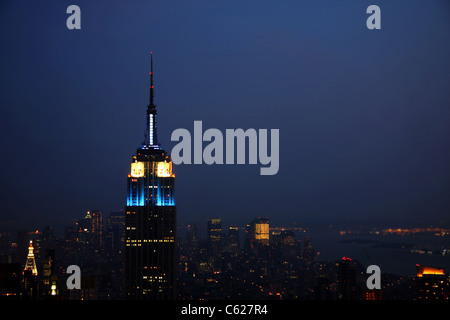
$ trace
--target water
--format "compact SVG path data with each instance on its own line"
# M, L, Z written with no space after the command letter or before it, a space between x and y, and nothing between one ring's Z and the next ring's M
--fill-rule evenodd
M367 232L352 234L341 235L338 228L316 228L311 229L306 232L298 233L296 238L303 239L307 234L310 238L313 246L319 254L317 258L320 261L332 261L340 259L345 256L359 261L365 266L373 264L378 265L383 272L391 273L399 275L415 275L416 271L416 264L424 265L443 268L446 273L450 273L450 236L436 236L431 234L399 235L378 235ZM410 252L417 249L432 250L434 254ZM444 249L447 249L447 255L436 254Z

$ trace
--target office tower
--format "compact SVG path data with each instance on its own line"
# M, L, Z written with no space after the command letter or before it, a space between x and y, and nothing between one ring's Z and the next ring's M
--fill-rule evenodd
M269 219L267 218L260 218L256 220L254 224L255 232L254 236L256 241L259 242L264 245L268 245L269 243Z
M46 249L44 258L42 275L44 288L43 287L44 295L51 295L51 294L56 292L56 286L52 291L52 285L54 285L52 282L52 276L54 275L55 271L55 265L54 261L55 251L54 249Z
M302 260L307 264L314 264L315 262L315 251L311 243L310 237L306 236L303 241L303 247L302 256Z
M107 219L106 231L106 235L107 245L108 252L112 252L115 255L119 254L122 250L124 242L125 218L124 212L113 212Z
M229 228L228 232L227 243L227 249L229 252L236 253L238 252L240 248L240 244L239 229L237 226L233 225L232 224Z
M417 296L418 300L442 300L450 298L450 284L448 275L445 274L443 269L440 269L428 266L416 265L417 277Z
M261 246L265 246L269 244L269 218L259 218L254 220L246 226L245 233L246 237L245 242L245 249L254 249Z
M199 245L198 227L197 226L196 224L192 225L188 225L188 230L186 234L186 244L189 246L194 247L198 247Z
M93 245L96 250L98 250L102 248L103 240L103 223L102 212L98 210L96 210L91 212L91 237Z
M272 232L272 240L273 246L277 248L282 257L286 259L289 258L295 258L297 255L297 245L295 235L293 231L288 230L284 230L280 231L277 230Z
M125 290L127 299L150 299L155 300L174 299L176 294L176 268L177 264L176 245L176 210L174 198L174 190L175 176L172 172L172 162L168 153L164 151L158 142L156 127L156 107L154 103L153 70L153 62L151 58L150 87L150 101L147 107L147 115L145 139L143 143L132 158L131 169L127 182L128 195L125 216Z
M42 232L42 241L48 243L50 243L55 240L54 232L52 227L50 226L45 226Z
M91 242L92 230L92 219L91 212L89 211L88 210L84 218L76 221L77 240L79 243L88 244Z
M34 249L31 241L30 240L28 250L29 250L23 273L23 292L24 298L29 299L33 299L33 300L37 298L37 277L38 273L34 253Z
M357 300L359 296L357 292L357 285L356 266L355 262L351 258L343 257L339 264L338 273L338 295L339 299L346 300Z
M92 248L98 251L101 247L103 242L103 223L102 212L98 210L93 211L88 211L83 219L77 220L76 224L77 232L77 238L80 243L90 244Z
M302 286L301 297L310 295L309 288L313 288L317 285L326 285L324 282L316 284L317 280L316 265L316 256L314 247L313 247L309 236L305 236L303 240L303 250L297 250L301 252L301 263L302 267L300 271L301 286Z
M219 252L222 248L223 237L222 236L222 220L221 218L217 218L209 217L207 221L207 242L208 248L210 251L210 253L215 253Z

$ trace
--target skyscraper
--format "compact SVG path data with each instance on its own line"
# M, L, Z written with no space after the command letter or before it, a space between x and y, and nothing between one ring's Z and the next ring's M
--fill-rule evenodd
M244 244L246 249L254 249L258 247L265 246L269 245L269 218L261 218L255 219L250 223L246 226L245 233L246 239Z
M343 300L359 300L362 298L361 287L360 283L361 283L359 275L361 270L359 262L348 257L344 256L338 263L338 275L337 279L338 283L337 290L338 288L338 299Z
M27 258L23 272L23 294L25 299L33 299L33 300L37 298L37 277L38 273L36 265L35 257L34 252L34 248L30 240L29 245Z
M211 253L216 253L222 249L223 242L222 231L222 220L221 218L217 218L209 217L207 221L207 239L208 247Z
M156 107L154 103L153 70L153 61L151 57L150 88L150 99L147 109L145 140L132 158L131 171L128 177L127 188L128 192L125 219L125 286L127 299L147 299L158 300L175 298L176 280L176 209L174 199L174 190L175 176L172 172L172 162L168 153L162 149L158 142L156 127Z
M235 225L231 225L229 228L228 232L227 241L227 250L230 252L236 253L239 251L240 247L239 228Z
M103 242L103 223L102 212L98 210L96 210L91 213L92 218L91 223L91 234L92 232L91 240L93 244L95 249L98 250L102 248Z
M124 240L125 218L124 212L112 212L107 220L106 230L105 245L107 249L107 253L112 253L115 257L122 251Z
M46 296L52 295L56 295L56 282L53 277L55 274L55 250L53 249L46 249L45 251L45 255L43 263L43 294Z
M427 266L416 265L417 273L417 296L418 300L444 300L449 298L450 294L450 283L448 275L445 274L443 269L436 268Z
M92 217L90 211L87 211L86 216L82 219L77 220L76 223L77 240L78 242L86 244L90 243L92 234Z

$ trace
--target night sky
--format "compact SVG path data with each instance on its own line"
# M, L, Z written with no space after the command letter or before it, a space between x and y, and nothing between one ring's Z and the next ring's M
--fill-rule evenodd
M158 135L163 148L170 152L175 143L169 138L176 128L186 128L192 133L194 120L203 120L203 129L280 129L280 169L276 176L260 176L259 165L175 165L178 222L204 224L208 216L221 216L225 224L246 223L259 216L268 216L281 223L363 223L399 225L436 224L450 221L450 3L446 0L424 1L307 0L271 0L56 1L0 1L0 147L0 229L67 225L84 216L87 210L102 210L105 216L126 206L126 180L132 156L144 138L151 50L154 58L155 100L158 111ZM367 7L373 3L381 8L381 30L366 29ZM68 30L66 9L71 3L81 7L81 30Z

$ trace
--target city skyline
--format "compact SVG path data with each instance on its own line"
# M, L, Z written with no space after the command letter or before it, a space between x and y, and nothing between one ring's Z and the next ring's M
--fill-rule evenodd
M443 0L423 4L421 0L362 2L357 0L312 2L259 0L140 2L78 0L76 4L56 3L48 7L32 1L1 3L0 8L1 73L0 144L2 148L0 179L0 299L22 300L316 300L450 300L450 149L447 142L450 136L450 5ZM73 270L77 289L67 282Z
M379 31L366 28L366 5L356 1L341 3L325 0L320 3L277 3L275 11L270 1L254 3L202 1L194 5L181 2L169 3L110 2L106 14L102 2L79 1L83 21L81 30L68 30L65 25L66 7L63 3L45 8L34 2L9 2L2 5L2 74L1 143L6 156L1 159L3 209L0 213L1 229L19 228L29 221L29 226L51 224L64 225L86 210L97 208L106 212L118 211L125 206L126 174L132 142L141 140L145 125L140 116L140 108L148 99L146 88L149 51L158 58L159 138L169 151L174 144L169 138L176 128L191 128L194 120L202 120L206 128L276 128L280 130L280 168L275 176L260 176L254 165L174 165L173 171L179 176L177 205L181 213L180 221L202 220L213 214L245 223L249 216L275 216L282 221L365 223L417 226L449 222L450 201L448 197L450 175L447 142L449 134L448 90L449 76L448 4L440 0L424 6L420 1L397 2L379 1L384 23ZM35 29L35 11L45 23ZM234 191L237 184L242 192Z
M321 253L323 248L318 238L311 235L306 228L273 226L269 228L270 218L255 218L248 222L246 227L231 226L226 228L219 217L210 217L204 223L209 227L201 232L192 224L179 235L177 243L179 260L177 269L178 285L177 300L219 299L332 300L401 300L446 299L449 294L448 258L437 252L432 253L437 257L430 260L430 252L422 255L411 249L407 260L397 246L394 262L398 265L408 265L407 272L393 272L385 268L384 262L376 258L376 246L364 245L374 260L361 260L354 256L351 246L344 250L334 247L342 256L327 260ZM125 300L126 296L122 259L125 259L125 214L112 213L99 228L99 223L90 212L80 216L75 228L68 227L63 237L56 236L51 227L26 233L0 233L0 273L3 278L19 268L24 269L23 292L14 285L18 279L0 283L0 288L4 298L14 299L101 300ZM65 286L65 268L75 262L82 267L82 290L68 290ZM365 285L365 268L375 261L382 266L381 290L368 290ZM428 233L434 237L446 237L440 242L448 244L449 230L429 229L414 231L418 233ZM360 230L348 230L344 233L333 230L343 239L348 239L349 233L354 235L353 242L365 239ZM371 233L381 239L388 236L391 229ZM117 226L122 230L122 244L117 247ZM393 234L400 239L409 236ZM17 289L23 294L6 290ZM100 236L104 241L95 241ZM29 263L31 253L33 262Z

